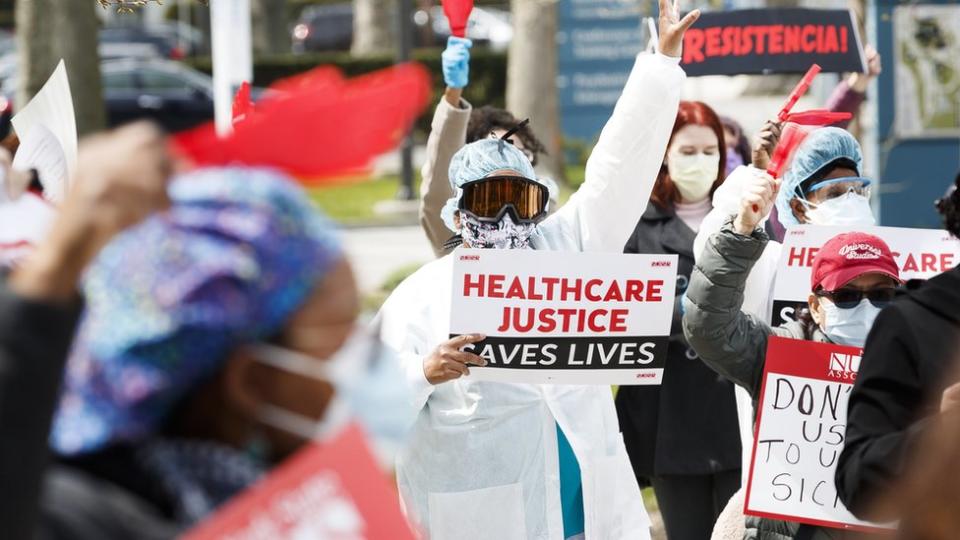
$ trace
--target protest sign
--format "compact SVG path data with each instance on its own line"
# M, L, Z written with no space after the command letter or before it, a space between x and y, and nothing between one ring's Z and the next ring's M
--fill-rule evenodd
M21 142L12 166L17 170L37 169L44 189L44 196L56 203L61 202L68 191L70 178L77 159L77 131L72 96L65 65L62 59L40 91L11 119L11 123Z
M310 444L274 470L264 479L228 503L209 519L187 533L184 540L296 540L308 538L316 540L414 540L400 509L398 497L377 465L366 445L361 429L354 423L348 426L333 439L319 444Z
M688 76L782 73L803 73L813 64L819 64L825 72L865 72L865 64L859 35L851 10L778 8L704 12L684 36L682 66Z
M500 382L594 384L659 384L662 377L673 313L677 265L677 255L642 255L607 253L578 253L528 250L457 250L454 260L450 336L472 333L484 334L487 339L467 348L489 361L486 367L471 367L470 378Z
M830 527L863 530L877 530L884 526L858 520L839 501L834 482L835 469L845 438L847 406L859 366L862 352L859 348L800 340L772 337L769 341L760 398L752 461L746 495L745 514Z
M848 227L822 226L807 225L790 229L786 232L774 287L771 320L773 325L777 326L794 319L798 309L806 306L810 292L811 266L819 248L836 235L852 230ZM882 227L860 227L856 231L872 234L881 238L888 244L896 259L902 280L926 279L953 268L960 260L960 242L947 231L936 230Z

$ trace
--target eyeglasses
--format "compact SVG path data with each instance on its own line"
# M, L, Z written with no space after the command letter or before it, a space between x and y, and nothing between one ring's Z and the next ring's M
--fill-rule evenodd
M849 288L842 288L835 291L820 290L815 293L817 296L829 298L838 308L845 309L851 309L859 305L863 298L867 298L874 307L882 308L889 304L894 298L896 294L896 289L892 287L884 287L864 291L864 290Z
M842 196L848 193L854 193L869 198L871 193L871 181L860 177L843 177L824 181L815 184L800 193L802 198L814 192L824 189L821 199L826 200Z
M459 202L459 209L481 221L498 222L506 212L512 213L515 220L519 222L537 222L545 216L549 193L546 187L530 179L516 176L494 176L467 183L462 186L463 194Z

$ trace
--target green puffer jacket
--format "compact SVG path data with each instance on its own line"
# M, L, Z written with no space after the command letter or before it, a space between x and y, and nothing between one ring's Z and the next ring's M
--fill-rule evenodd
M703 361L718 373L746 389L752 398L755 411L759 395L769 335L826 342L827 338L818 328L806 329L803 323L796 321L774 328L750 314L741 311L745 283L753 266L765 248L769 237L759 228L749 237L734 233L731 218L720 231L709 238L691 275L691 279L684 300L683 330L688 341ZM842 530L810 526L797 523L747 516L744 540L848 540L856 537Z

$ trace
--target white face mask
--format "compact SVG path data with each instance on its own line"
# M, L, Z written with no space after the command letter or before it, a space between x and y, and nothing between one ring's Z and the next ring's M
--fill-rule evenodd
M670 177L685 202L699 202L707 197L712 186L717 180L719 169L719 154L710 155L702 153L688 155L682 154L670 154L667 160L667 166Z
M833 342L837 344L859 347L863 348L868 333L881 309L872 305L868 298L863 298L857 306L847 309L840 308L825 298L821 298L820 301L825 313L825 321L822 329L825 335Z
M872 212L868 198L851 191L841 196L823 201L819 204L800 199L807 208L806 217L809 223L815 225L854 226L872 226L876 224L875 218Z
M254 344L249 348L257 361L283 371L331 383L336 391L322 419L318 420L271 404L263 404L258 414L259 420L265 424L305 439L323 440L338 432L351 420L358 420L371 440L373 449L384 468L392 467L394 458L417 414L410 402L410 393L397 359L392 357L380 341L364 330L357 329L335 355L327 361L320 361L308 355L271 344Z

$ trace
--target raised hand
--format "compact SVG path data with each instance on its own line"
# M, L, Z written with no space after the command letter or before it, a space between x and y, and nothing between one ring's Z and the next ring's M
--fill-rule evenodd
M776 199L781 180L775 179L764 171L754 171L753 176L744 187L739 211L733 223L735 232L746 236L751 235L761 222L770 212Z
M781 137L782 123L772 120L767 120L761 131L756 135L752 151L752 162L753 166L764 171L768 167L770 160Z
M442 64L442 70L446 86L455 89L461 89L468 85L469 79L469 65L470 53L469 51L472 46L472 41L468 39L449 36L447 46L441 56Z
M699 9L691 11L680 20L679 13L679 0L659 0L659 33L658 51L662 54L673 57L681 57L683 36L686 31L700 16Z
M151 214L168 206L167 182L171 172L171 163L165 135L152 124L140 122L103 134L90 137L81 142L76 169L71 189L48 236L11 277L10 286L22 295L35 298L66 299L73 295L81 272L113 236Z

